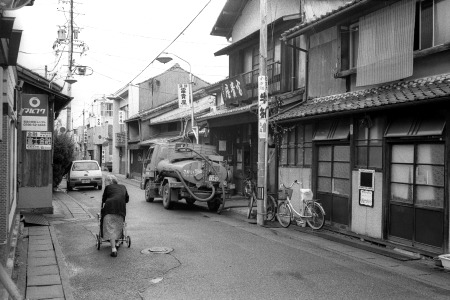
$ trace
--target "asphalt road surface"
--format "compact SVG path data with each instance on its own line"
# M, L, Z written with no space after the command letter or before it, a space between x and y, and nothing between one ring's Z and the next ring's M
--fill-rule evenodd
M282 234L283 228L265 228L249 223L244 219L234 217L226 211L219 215L199 206L190 207L181 201L173 210L165 210L160 200L150 203L144 201L144 192L134 185L126 185L130 196L130 202L127 207L127 229L132 241L131 247L121 246L116 258L111 257L109 243L103 243L99 251L95 246L95 235L99 229L96 219L70 221L54 225L63 252L74 299L450 299L450 291L430 286L370 264L328 250L299 233L298 239ZM86 207L93 216L99 212L102 192L94 189L74 190L68 194ZM170 249L174 250L167 254L145 251L149 249Z

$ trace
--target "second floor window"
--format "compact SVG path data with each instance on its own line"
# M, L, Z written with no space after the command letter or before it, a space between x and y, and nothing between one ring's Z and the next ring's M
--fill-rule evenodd
M101 116L110 117L114 116L113 115L113 104L111 103L103 103L105 104L100 107L102 107Z
M445 43L450 41L450 0L419 0L416 4L415 33L414 31L414 50L422 50Z

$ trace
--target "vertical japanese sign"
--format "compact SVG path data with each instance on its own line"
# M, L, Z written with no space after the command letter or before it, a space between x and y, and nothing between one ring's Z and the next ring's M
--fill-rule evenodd
M178 84L178 95L179 107L188 107L190 104L190 95L189 84Z
M22 116L22 121L21 123L23 131L48 131L48 96L41 94L22 94L22 109L23 107Z
M258 121L259 119L258 125L259 139L267 139L267 126L268 118L267 114L268 110L268 76L258 76Z
M124 120L125 116L124 118L125 114L125 111L121 110L119 112L119 124L124 124Z
M247 100L248 98L247 92L242 75L240 75L229 79L228 79L223 82L221 86L222 90L222 95L225 103L228 104L237 101Z
M105 163L105 149L102 149L102 158L101 159L102 163Z

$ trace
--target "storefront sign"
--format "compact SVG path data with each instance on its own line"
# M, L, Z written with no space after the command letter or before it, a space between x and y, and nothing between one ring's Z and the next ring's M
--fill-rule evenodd
M48 131L48 96L41 94L22 94L22 110L21 123L22 131Z
M191 101L190 100L190 95L189 84L178 84L178 95L179 107L186 107L190 106Z
M359 203L362 207L363 206L373 207L374 203L373 204L374 198L374 186L375 182L374 178L375 172L374 170L360 169L359 170L358 182L359 196Z
M26 133L26 150L52 150L52 133L50 132L43 132L29 131L27 132Z
M267 139L267 122L268 116L267 117L268 108L267 110L268 104L268 77L266 76L259 76L258 79L258 105L259 133L259 138L262 139Z
M225 104L234 103L232 102L247 100L248 98L247 92L242 75L238 75L238 76L228 79L222 82L221 89L222 87L222 94Z

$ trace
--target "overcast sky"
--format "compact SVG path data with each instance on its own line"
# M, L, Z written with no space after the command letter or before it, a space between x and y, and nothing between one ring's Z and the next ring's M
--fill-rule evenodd
M224 79L228 74L228 56L215 57L213 53L229 44L224 37L211 37L210 33L226 1L222 0L138 0L129 1L108 0L75 0L74 11L75 26L80 28L79 40L83 41L90 49L83 55L74 53L75 64L88 66L94 70L93 76L76 76L77 82L72 85L72 111L74 127L82 125L82 109L88 110L93 100L102 96L114 93L131 81L138 83L165 71L175 63L179 63L184 69L189 70L189 66L184 62L175 58L171 63L164 65L156 61L141 75L135 78L156 56L170 44L208 2L210 3L184 33L166 51L176 54L191 64L193 74L211 83ZM58 27L68 25L69 13L62 10L63 5L56 0L36 0L33 6L20 9L13 13L16 18L14 28L23 30L18 63L44 76L46 65L49 71L57 73L56 78L58 83L62 85L67 72L68 59L66 51L62 56L56 55L52 48L57 36Z

